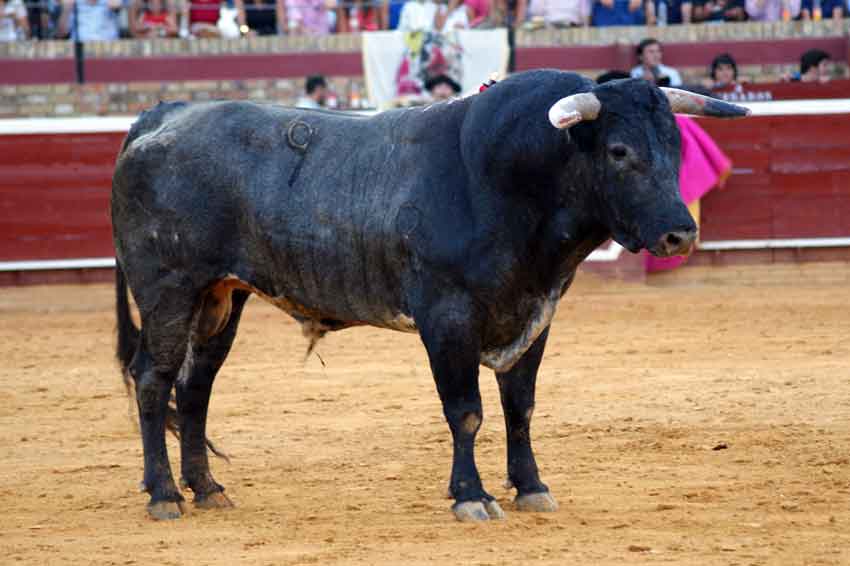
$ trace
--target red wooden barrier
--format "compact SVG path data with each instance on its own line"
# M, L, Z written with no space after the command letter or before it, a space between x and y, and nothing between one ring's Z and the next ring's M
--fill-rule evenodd
M850 235L850 114L829 114L797 116L756 116L745 120L730 122L702 120L701 125L733 160L733 173L724 189L713 191L703 199L701 232L703 240L835 237Z
M0 216L3 228L0 238L0 261L100 257L113 257L109 205L112 171L115 159L125 134L119 133L72 134L0 135Z
M746 84L715 91L715 96L732 101L794 100L817 99L839 99L850 98L850 80L835 80L824 84L796 82Z

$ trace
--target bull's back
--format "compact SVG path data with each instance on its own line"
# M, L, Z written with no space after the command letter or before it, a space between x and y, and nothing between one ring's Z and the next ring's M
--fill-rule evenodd
M240 102L165 107L140 120L140 125L128 138L117 165L113 193L113 214L119 258L123 263L134 261L125 255L160 255L158 262L167 269L190 272L193 280L202 281L235 275L270 297L281 297L330 318L386 325L406 312L401 287L409 267L405 242L398 229L399 214L410 199L411 175L399 175L399 170L411 164L403 148L393 147L391 134L380 119L349 118L336 115Z

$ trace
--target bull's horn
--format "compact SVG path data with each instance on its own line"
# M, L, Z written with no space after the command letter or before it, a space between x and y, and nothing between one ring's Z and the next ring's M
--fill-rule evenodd
M553 126L559 129L565 129L570 127L583 120L592 120L596 119L601 108L601 104L598 98L592 93L579 93L558 100L550 109L548 113L549 120Z
M673 113L678 113L699 116L707 116L721 118L732 118L750 115L750 109L717 99L700 95L679 89L665 87L661 87L669 102Z

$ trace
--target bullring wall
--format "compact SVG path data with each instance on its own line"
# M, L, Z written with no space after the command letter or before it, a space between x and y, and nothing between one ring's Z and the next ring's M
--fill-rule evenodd
M305 75L319 72L327 75L344 108L352 91L363 93L361 38L356 34L340 34L321 38L299 37L270 37L235 40L183 39L131 40L86 44L86 84L76 85L72 43L65 41L0 43L0 118L134 114L162 99L205 100L216 98L254 98L290 104L300 95ZM548 67L576 70L591 76L612 68L626 69L635 64L634 45L649 34L665 42L665 62L680 69L688 81L702 79L711 60L717 53L730 52L739 61L742 80L753 82L775 82L784 74L797 68L800 54L813 46L828 51L836 62L836 78L848 78L849 22L750 23L662 27L586 28L516 33L516 69Z

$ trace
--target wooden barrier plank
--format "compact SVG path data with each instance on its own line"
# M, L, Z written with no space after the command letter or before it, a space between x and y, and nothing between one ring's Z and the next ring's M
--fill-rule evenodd
M824 83L785 82L773 83L747 83L715 91L715 96L732 101L763 100L771 100L775 101L784 100L837 99L850 98L850 80L839 79Z
M770 144L770 117L753 116L743 120L738 120L731 124L719 120L707 118L699 118L698 123L724 151L730 151L738 148L751 150L766 147Z
M833 172L850 170L850 145L842 147L798 147L791 149L782 149L772 148L770 154L770 173L827 175Z
M224 55L194 57L190 56L109 58L87 60L86 77L87 81L96 83L123 82L207 80L234 80L280 78L301 78L314 74L322 74L328 76L363 76L363 55L359 52L326 52L278 54Z
M847 121L849 116L843 114L829 114L825 115L808 115L790 119L786 117L770 117L770 139L772 147L792 149L803 147L814 148L850 147L850 139L846 136L836 135L836 123Z
M841 194L842 190L836 187L833 178L834 173L829 171L812 171L805 172L786 173L782 172L774 173L769 176L770 182L770 196L775 197L780 197L784 195L793 196L824 196L828 197ZM844 192L850 187L845 187Z
M771 154L763 148L756 147L727 149L724 147L724 152L731 161L733 165L733 170L744 172L748 175L764 176L769 174L771 166Z
M113 168L113 164L89 165L85 166L57 163L39 166L33 164L28 164L17 167L0 167L0 195L5 192L22 190L32 192L47 187L84 190L90 186L110 187Z
M835 196L803 195L779 195L770 201L769 206L772 210L772 218L773 222L772 235L777 238L835 237L847 235L842 225L841 200Z
M701 240L750 239L772 237L772 212L769 200L762 195L732 190L730 187L724 190L710 192L701 202Z

